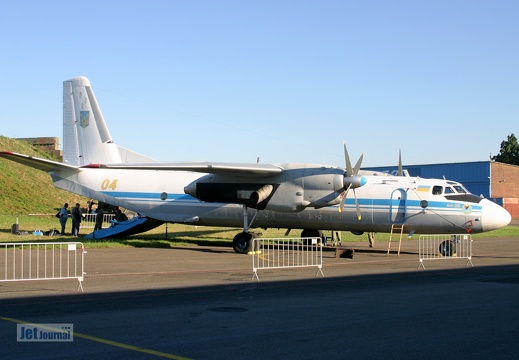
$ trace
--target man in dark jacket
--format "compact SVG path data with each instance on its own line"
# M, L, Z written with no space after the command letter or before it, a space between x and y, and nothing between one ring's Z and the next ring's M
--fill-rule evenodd
M96 210L96 219L95 224L94 231L99 230L103 229L102 228L104 213L103 208L98 206Z
M76 203L75 207L73 208L71 212L72 222L72 235L76 237L80 236L79 235L79 232L80 224L82 220L82 214L79 203Z

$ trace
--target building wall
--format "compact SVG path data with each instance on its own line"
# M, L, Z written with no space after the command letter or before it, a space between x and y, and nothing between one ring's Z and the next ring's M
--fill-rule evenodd
M511 215L513 219L519 219L519 198L503 198L503 206Z
M482 161L480 162L454 163L415 165L404 166L404 169L408 171L410 176L416 176L424 178L436 178L440 179L444 178L462 183L471 193L478 195L482 195L487 198L491 197L490 179L491 173L491 161ZM387 172L393 174L397 174L397 166L390 167L376 167L362 170L371 170Z
M17 140L25 141L29 143L33 146L38 148L61 159L63 154L61 150L59 150L59 137L38 137L36 138L18 138Z
M503 198L503 205L510 213L513 219L519 219L519 166L511 165L502 163L494 162L491 167L491 181L492 197Z
M494 162L491 167L491 181L492 197L513 198L519 198L519 166L511 165L502 163Z

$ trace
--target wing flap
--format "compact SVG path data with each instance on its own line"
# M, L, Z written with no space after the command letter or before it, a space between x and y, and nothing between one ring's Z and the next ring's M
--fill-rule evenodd
M274 175L282 173L284 170L281 166L269 164L227 163L201 162L187 162L185 163L154 163L132 164L92 164L84 167L94 168L119 169L146 170L171 171L188 171L204 173L221 174L233 175L262 176Z

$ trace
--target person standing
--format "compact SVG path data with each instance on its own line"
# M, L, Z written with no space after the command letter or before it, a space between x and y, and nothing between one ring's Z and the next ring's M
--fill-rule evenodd
M368 235L369 247L373 247L374 246L375 238L374 236L374 232L368 232Z
M65 203L63 207L61 209L59 213L59 218L61 226L61 235L64 236L65 234L65 229L66 223L68 219L69 215L67 210L69 205L67 204L69 203Z
M87 214L91 214L93 210L92 209L92 208L94 204L94 200L92 199L91 199L87 202Z
M80 224L82 220L82 214L79 203L76 203L75 207L71 209L73 210L71 211L72 223L72 235L76 237L80 236L79 235L79 232Z
M123 213L119 207L117 207L115 215L115 218L116 222L122 222L128 220L128 217Z
M96 219L95 224L94 231L103 229L102 228L103 219L104 215L103 208L98 206L96 210Z

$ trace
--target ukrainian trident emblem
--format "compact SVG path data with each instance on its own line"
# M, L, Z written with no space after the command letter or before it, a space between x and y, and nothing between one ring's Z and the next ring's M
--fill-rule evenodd
M84 128L86 128L89 124L89 111L80 111L80 126Z

